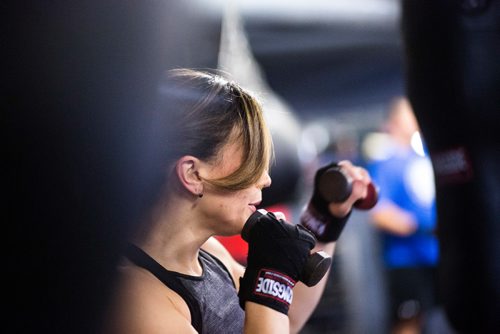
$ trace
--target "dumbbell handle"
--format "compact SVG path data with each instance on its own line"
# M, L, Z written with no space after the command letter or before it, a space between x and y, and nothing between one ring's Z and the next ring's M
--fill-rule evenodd
M352 180L340 167L336 166L328 169L320 176L318 190L325 201L339 203L343 202L351 195L352 189ZM355 202L354 207L361 210L368 210L375 206L378 200L378 188L371 182L368 186L368 192L366 197Z
M320 251L310 255L306 263L300 276L300 280L309 287L316 285L324 276L330 267L332 262L332 258L326 253L322 251ZM248 237L250 232L254 225L258 220L260 216L267 214L267 210L261 209L256 211L249 217L242 230L241 235L243 239L248 242Z

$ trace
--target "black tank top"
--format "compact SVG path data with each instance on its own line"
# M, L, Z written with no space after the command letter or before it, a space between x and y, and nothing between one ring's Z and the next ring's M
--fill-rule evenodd
M126 257L135 264L148 270L168 287L180 295L188 305L191 315L191 325L200 333L243 333L244 312L240 307L236 289L233 281L226 267L215 257L201 249L199 259L203 272L201 276L191 276L167 270L141 249L131 244L126 250Z

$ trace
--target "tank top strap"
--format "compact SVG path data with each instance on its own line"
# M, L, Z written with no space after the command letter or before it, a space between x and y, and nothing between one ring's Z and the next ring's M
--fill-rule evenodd
M234 288L236 288L236 285L229 270L222 261L221 261L216 257L206 251L202 249L200 249L200 256L208 261L213 263L215 262L219 268L220 267L230 280Z
M174 291L182 297L188 306L191 316L191 325L200 333L202 333L202 320L199 303L193 296L191 292L183 285L179 281L176 275L172 272L166 269L140 248L135 245L130 243L127 246L125 250L125 256L136 265L149 271L168 287Z

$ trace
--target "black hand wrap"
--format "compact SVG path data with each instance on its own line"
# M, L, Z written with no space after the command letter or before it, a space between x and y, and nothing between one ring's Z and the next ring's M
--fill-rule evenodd
M298 280L309 257L311 249L315 246L316 241L313 235L302 226L290 224L282 220L278 220L273 213L268 212L259 216L246 234L245 238L248 242L249 247L246 272L240 280L240 287L238 295L240 300L240 305L244 310L246 301L251 301L269 307L287 315L293 296L293 288Z
M321 176L330 168L338 166L336 163L332 163L321 168L316 172L314 180L314 187L312 197L307 207L302 214L300 218L300 223L314 234L318 241L325 242L329 242L336 241L339 237L351 213L351 212L342 218L338 218L330 214L328 207L329 203L324 199L319 190L319 184Z

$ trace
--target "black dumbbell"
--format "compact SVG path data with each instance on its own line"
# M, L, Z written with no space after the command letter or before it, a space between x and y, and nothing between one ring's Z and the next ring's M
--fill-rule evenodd
M300 280L309 287L316 285L324 276L330 267L332 262L332 258L326 253L322 251L320 251L310 255L304 268L300 276ZM250 231L261 216L268 214L267 210L261 209L256 211L249 217L242 230L241 235L244 241L248 241L248 238Z
M343 202L351 195L352 189L352 180L340 167L336 166L327 170L320 176L318 188L321 195L325 201L338 203ZM378 200L378 189L372 182L368 186L368 192L366 197L355 202L354 207L361 210L368 210L375 206Z

